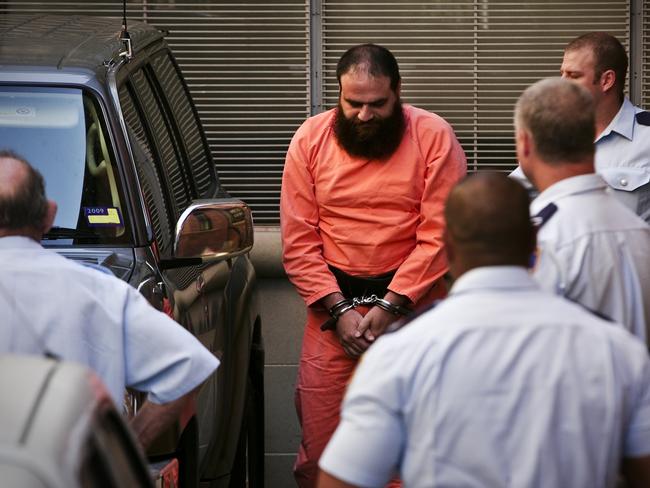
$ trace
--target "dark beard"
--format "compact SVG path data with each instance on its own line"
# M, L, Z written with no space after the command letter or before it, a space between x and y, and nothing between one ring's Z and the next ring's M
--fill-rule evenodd
M352 156L356 157L381 160L389 157L396 151L402 140L405 129L405 120L400 99L395 102L391 116L384 118L374 118L367 122L361 122L355 117L351 119L346 118L339 102L334 123L334 132L341 147Z

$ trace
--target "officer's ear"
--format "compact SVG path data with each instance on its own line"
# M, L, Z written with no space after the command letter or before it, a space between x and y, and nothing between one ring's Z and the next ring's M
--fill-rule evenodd
M520 161L525 158L529 157L531 152L532 146L532 140L531 136L529 132L522 128L516 128L516 149L518 158Z
M603 72L600 77L599 84L600 88L603 93L606 93L612 89L613 89L616 84L616 74L614 70L608 69Z
M46 213L44 218L40 229L42 234L46 234L53 226L57 211L58 208L56 203L52 200L47 200L47 206Z

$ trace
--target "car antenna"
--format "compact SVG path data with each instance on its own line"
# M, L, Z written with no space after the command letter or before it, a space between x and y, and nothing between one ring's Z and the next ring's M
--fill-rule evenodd
M124 57L128 60L132 59L133 55L131 39L130 35L128 32L127 27L126 4L126 0L122 0L123 6L123 15L122 30L120 34L119 40L124 44L125 50L119 53L120 55Z

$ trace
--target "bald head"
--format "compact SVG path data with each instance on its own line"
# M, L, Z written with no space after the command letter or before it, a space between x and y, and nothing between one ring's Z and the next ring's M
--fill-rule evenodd
M390 78L390 86L391 90L396 91L401 79L398 64L393 54L385 47L373 44L362 44L348 49L340 58L337 65L336 74L339 85L341 88L341 77L346 74L355 71L365 71L373 77L379 77L384 76Z
M0 151L0 235L22 235L33 236L47 230L49 213L48 204L45 194L44 181L40 173L33 168L23 159L10 151Z
M528 194L522 185L501 173L491 172L481 172L470 176L454 187L447 200L445 211L447 247L452 274L457 278L466 271L480 266L510 265L527 266L535 244L534 232L530 219Z

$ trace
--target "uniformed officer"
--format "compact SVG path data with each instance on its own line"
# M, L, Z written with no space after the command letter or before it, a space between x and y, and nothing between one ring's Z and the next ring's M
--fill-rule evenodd
M499 173L478 173L457 186L450 195L444 212L447 225L445 240L451 272L457 279L448 298L395 333L383 336L365 354L346 395L339 426L321 458L320 488L379 487L398 469L406 487L462 486L467 487L615 487L620 465L630 487L650 486L650 364L645 346L633 336L570 301L541 291L525 268L535 242L534 232L529 218L527 193L519 183Z
M541 193L531 204L531 212L538 219L538 250L533 274L544 289L567 297L622 324L644 342L648 339L647 328L650 324L650 226L611 195L602 177L594 172L594 99L584 87L560 78L551 78L532 85L520 97L515 112L517 154L524 173Z
M593 32L581 36L569 43L565 49L561 70L562 77L575 82L586 88L594 98L596 114L596 143L595 169L614 190L617 198L643 218L646 222L650 223L650 114L639 107L634 106L624 94L624 90L628 61L625 49L616 37L603 32ZM520 167L511 174L516 177L524 177Z

